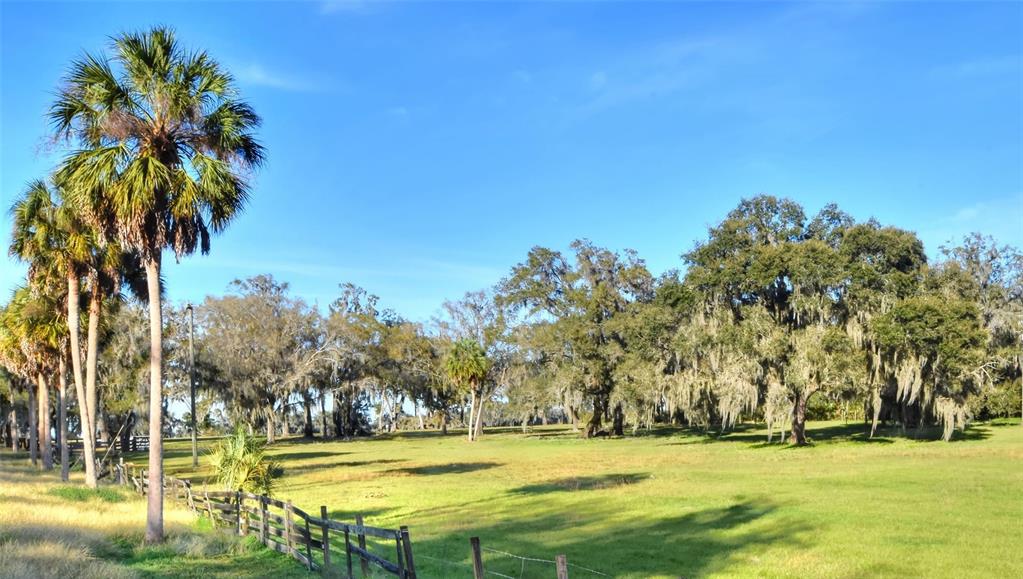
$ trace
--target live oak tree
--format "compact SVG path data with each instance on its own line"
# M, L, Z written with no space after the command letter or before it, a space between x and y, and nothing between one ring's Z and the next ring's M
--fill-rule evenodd
M242 209L249 194L248 170L262 163L264 152L252 133L261 121L249 105L238 99L232 76L205 52L183 50L170 29L157 27L146 31L120 34L112 40L112 54L86 55L72 64L50 113L57 134L72 140L79 149L70 154L57 178L81 201L76 203L98 230L139 254L147 274L150 317L150 455L148 469L150 488L146 540L153 543L163 539L162 482L162 322L159 286L163 250L172 249L178 258L198 250L209 252L211 234L223 231Z
M514 267L510 275L499 284L500 302L524 313L529 322L548 326L559 363L573 366L577 373L575 383L593 411L584 432L588 438L600 433L603 420L610 417L614 434L621 434L624 424L624 408L620 402L613 403L614 373L620 351L624 345L624 337L611 320L626 310L629 303L636 301L649 301L653 297L654 281L643 261L631 250L620 254L594 245L587 240L576 240L572 245L575 255L575 266L571 265L560 252L540 247L532 248L525 262Z
M291 392L297 388L304 374L303 357L311 326L311 313L305 303L288 295L288 284L278 282L270 275L259 275L243 280L236 280L230 284L235 293L221 298L208 298L203 305L205 322L204 340L209 353L220 370L222 379L228 390L225 396L234 408L247 410L251 420L262 420L268 443L276 441L278 416L282 414Z
M710 229L709 238L685 256L688 263L687 281L702 294L709 315L726 328L736 325L739 331L723 331L724 341L747 340L722 358L720 368L714 368L719 399L725 392L736 399L739 407L751 408L758 404L761 389L769 400L774 391L785 393L791 405L791 441L796 444L806 444L805 426L808 401L819 392L830 392L850 386L848 381L836 380L837 368L855 368L851 339L841 333L848 312L842 299L847 277L839 245L850 219L829 206L809 224L801 206L791 201L763 195L742 201L721 224Z

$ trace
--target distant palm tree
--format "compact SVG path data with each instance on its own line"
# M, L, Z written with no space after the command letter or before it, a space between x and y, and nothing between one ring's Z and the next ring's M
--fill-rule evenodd
M163 539L162 484L162 319L159 293L162 251L170 247L178 257L209 248L211 233L221 232L244 207L249 191L245 172L261 164L265 153L253 134L261 121L249 105L238 99L232 77L204 52L186 52L179 46L171 29L159 27L143 32L121 34L113 40L113 55L88 55L73 63L50 115L58 135L76 139L81 149L69 155L57 178L81 201L76 204L100 231L139 253L146 270L150 313L150 400L149 503L146 540L153 543Z
M0 323L3 355L10 361L13 347L20 348L21 354L15 364L7 364L9 369L20 373L30 389L30 383L34 380L37 386L36 409L37 414L35 422L38 430L35 437L29 436L37 441L43 469L53 469L50 439L50 416L48 390L48 377L56 373L58 354L66 335L66 324L61 315L59 304L63 298L52 286L33 285L35 286L18 288L5 308Z
M67 283L65 301L69 346L60 351L60 384L65 385L64 371L66 352L70 352L73 377L79 405L87 486L95 488L97 484L94 443L96 395L94 387L90 397L82 376L81 351L79 341L81 278L90 269L89 265L95 254L96 234L67 202L59 188L55 192L42 180L32 181L10 210L13 218L12 239L8 254L29 264L28 278L30 283L37 283L42 278L65 278ZM66 435L66 392L61 391L62 431ZM67 473L66 448L62 448L62 477ZM98 314L95 321L90 320L90 329L98 324ZM61 435L62 446L66 446L66 436Z
M470 405L468 441L475 441L482 431L481 425L483 401L483 385L490 368L490 363L483 348L473 339L467 338L456 341L445 359L444 366L448 377L460 388L468 390L470 394Z

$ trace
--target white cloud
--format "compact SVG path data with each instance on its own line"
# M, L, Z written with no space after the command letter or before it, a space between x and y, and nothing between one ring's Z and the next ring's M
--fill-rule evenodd
M940 75L958 78L986 76L1002 76L1013 75L1012 78L1018 78L1023 72L1023 59L1018 55L1006 55L1004 56L994 56L976 59L938 67L935 72Z
M242 83L295 92L304 92L315 90L315 86L311 82L292 76L273 72L256 63L245 66L237 67L235 73L238 79Z

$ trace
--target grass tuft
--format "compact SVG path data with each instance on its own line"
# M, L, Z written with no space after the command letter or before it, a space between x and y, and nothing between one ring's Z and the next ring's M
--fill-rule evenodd
M117 489L113 488L102 487L95 489L79 486L61 486L52 488L47 491L48 495L70 501L85 502L92 500L97 500L109 503L116 503L123 502L126 498L124 493Z

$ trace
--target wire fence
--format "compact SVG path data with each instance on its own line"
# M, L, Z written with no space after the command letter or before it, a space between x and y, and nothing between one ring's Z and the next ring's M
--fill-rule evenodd
M449 569L458 569L464 571L465 576L480 579L487 577L498 577L504 579L528 579L544 577L566 576L569 569L573 571L572 576L580 576L613 577L613 575L584 566L569 562L564 557L560 556L562 568L558 568L559 560L520 555L497 549L481 546L477 542L471 542L474 562L457 561L420 554L416 558L428 560ZM483 555L490 554L489 558Z

